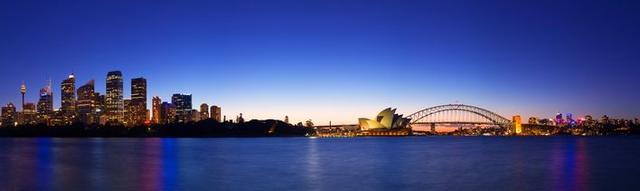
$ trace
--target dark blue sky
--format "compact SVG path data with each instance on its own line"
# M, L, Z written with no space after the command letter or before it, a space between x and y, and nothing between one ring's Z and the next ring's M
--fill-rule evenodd
M608 114L619 117L636 117L640 115L639 87L640 61L640 1L446 1L358 0L224 1L0 1L0 63L3 73L0 77L0 103L19 102L19 85L24 80L29 87L28 102L37 101L37 90L53 79L57 107L59 103L59 83L72 71L79 79L79 86L91 79L96 79L98 91L103 92L106 73L111 70L122 70L126 79L126 98L129 94L130 78L142 76L148 79L150 96L160 96L166 99L174 92L193 93L195 107L203 102L222 106L224 115L234 116L242 112L249 118L282 118L287 114L295 121L311 119L322 125L330 120L339 123L355 123L357 117L368 117L387 106L398 107L400 113L408 114L428 106L458 102L487 108L507 117L514 115L549 117L556 112L572 112L575 116Z

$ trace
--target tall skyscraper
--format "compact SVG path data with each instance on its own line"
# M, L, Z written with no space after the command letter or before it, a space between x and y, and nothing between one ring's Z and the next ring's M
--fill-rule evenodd
M67 120L70 120L74 118L76 110L76 101L75 78L74 74L70 74L67 79L66 79L61 82L61 110L64 116Z
M135 125L133 121L133 107L131 103L131 99L125 99L123 100L124 110L124 118L123 123L127 126L133 126Z
M1 118L2 126L14 126L16 123L17 114L15 105L12 103L8 103L7 105L2 107L1 110Z
M191 121L192 101L192 97L191 95L181 94L174 94L172 97L172 103L175 107L176 108L176 112L177 122L180 123L187 122Z
M209 108L208 104L204 103L200 105L200 120L205 120L210 118L209 112Z
M142 125L147 119L147 83L146 79L142 78L134 78L131 82L131 122L135 125Z
M49 81L49 84L45 87L40 90L40 94L38 103L37 104L37 114L38 112L37 119L38 117L40 123L49 124L49 119L52 117L53 113L53 93L51 89L51 81Z
M80 121L86 124L97 123L96 108L96 102L97 100L95 90L95 84L94 80L91 80L82 86L77 89L78 100L77 101L77 111Z
M215 121L220 122L224 122L222 121L221 108L219 106L213 105L210 110L211 116Z
M114 123L123 123L124 117L124 113L123 90L123 79L121 71L112 71L107 74L106 85L105 107L108 121Z
M154 124L158 124L161 123L161 106L162 102L160 97L156 96L155 95L152 99L152 111L153 109L152 116L152 121Z
M160 121L161 124L174 123L176 120L176 109L175 105L167 102L163 102L161 105L160 119L161 123Z

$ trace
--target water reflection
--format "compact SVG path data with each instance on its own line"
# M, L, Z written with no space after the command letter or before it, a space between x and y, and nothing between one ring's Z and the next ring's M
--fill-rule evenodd
M235 190L266 190L283 189L306 190L376 190L430 189L443 190L588 190L638 188L640 183L631 179L640 175L640 170L634 157L640 154L640 140L632 138L616 138L606 139L565 137L543 138L377 138L355 139L318 139L296 138L250 139L54 139L47 138L27 139L0 139L0 185L0 190Z

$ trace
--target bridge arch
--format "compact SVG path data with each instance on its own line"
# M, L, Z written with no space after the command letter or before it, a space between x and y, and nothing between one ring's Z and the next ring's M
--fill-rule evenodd
M410 120L410 124L429 123L439 123L484 124L491 124L506 128L511 125L511 121L491 111L475 106L460 104L450 104L446 105L440 105L424 109L407 116ZM448 114L444 117L436 117L444 114Z

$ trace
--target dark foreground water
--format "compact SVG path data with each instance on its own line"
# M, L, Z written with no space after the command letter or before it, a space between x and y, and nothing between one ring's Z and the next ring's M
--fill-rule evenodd
M640 137L407 137L402 138L359 138L337 139L282 138L161 139L111 138L78 139L46 138L0 139L0 190L364 190L640 190Z

